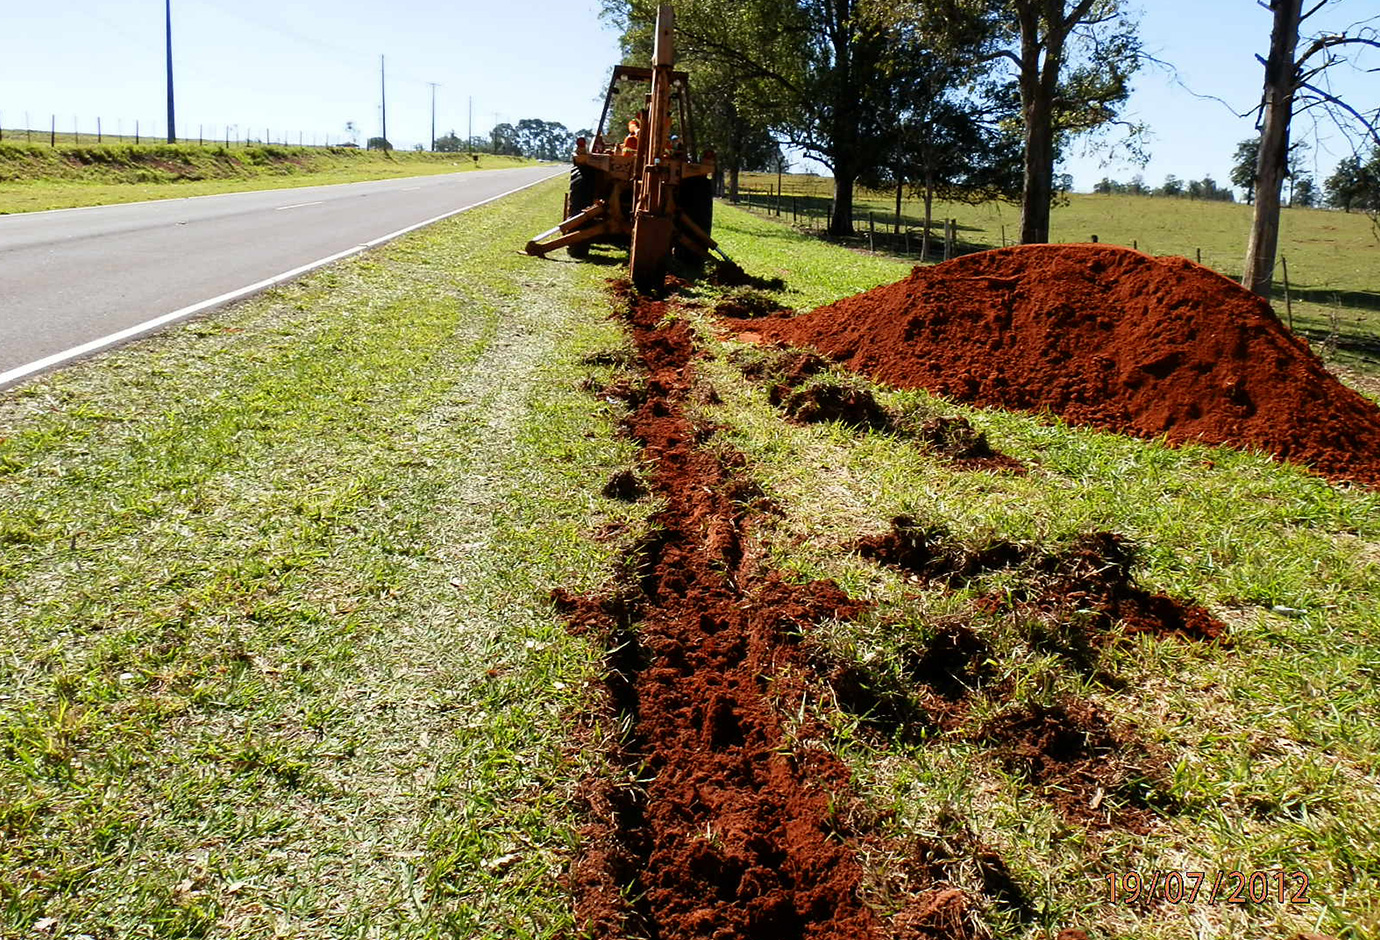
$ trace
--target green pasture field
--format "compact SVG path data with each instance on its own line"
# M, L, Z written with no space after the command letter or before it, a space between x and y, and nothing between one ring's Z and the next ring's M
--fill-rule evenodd
M564 630L549 591L606 587L657 505L604 499L603 482L639 457L616 430L622 407L589 392L616 377L629 342L610 314L604 279L621 274L622 252L595 250L588 264L520 255L521 241L548 226L563 196L554 180L220 311L0 394L0 937L572 937L566 870L579 838L571 800L582 777L606 772L586 730L605 650ZM1065 821L964 728L917 742L874 735L859 716L815 701L879 836L863 863L882 917L896 909L883 885L917 843L949 846L949 875L992 936L1037 939L1076 925L1098 938L1280 938L1313 929L1347 940L1380 936L1380 623L1380 494L1334 486L1256 455L1200 447L1172 449L1024 415L960 408L918 393L876 390L894 406L965 416L1032 469L1023 477L957 470L911 443L831 425L789 425L732 363L739 346L690 307L712 359L697 364L715 445L736 447L779 512L757 527L774 564L797 577L831 576L875 608L855 623L828 624L807 641L911 694L896 666L905 644L958 616L987 638L1015 703L1081 697L1166 757L1168 801L1146 832L1092 832ZM1199 599L1231 626L1226 645L1131 637L1107 651L1093 680L1000 620L973 616L972 592L910 583L845 548L906 511L975 543L997 536L1049 547L1096 528L1121 532L1141 546L1136 573L1145 586ZM805 309L903 276L907 262L857 253L721 205L714 234L751 273L786 280L779 301ZM1311 875L1310 905L1126 905L1105 898L1108 871L1298 869ZM1001 857L1027 904L1018 911L985 893L974 844ZM697 285L686 299L712 304L722 291Z
M1282 212L1280 256L1288 265L1293 324L1340 366L1380 376L1380 228L1365 214L1293 207ZM1155 197L1073 194L1051 214L1051 239L1060 242L1099 242L1132 247L1156 255L1177 255L1196 260L1232 278L1240 278L1252 209L1247 205ZM1019 206L997 203L977 205L935 202L931 216L939 234L944 218L957 219L959 251L983 250L1013 243L1019 238ZM889 238L895 224L895 193L858 191L854 216L860 233L856 246L868 247L869 219L878 234L870 243L875 250L903 254L907 247L918 257L919 237ZM832 179L789 173L782 178L781 218L807 228L821 229L832 198ZM743 174L741 199L751 201L752 208L775 213L777 177L769 174ZM923 225L923 201L909 197L903 200L902 227L914 231ZM1282 262L1277 267L1274 304L1282 319L1287 319ZM931 251L941 251L942 240Z
M249 191L341 183L530 165L534 161L503 156L405 151L380 152L349 148L322 148L261 144L225 147L213 142L206 145L117 142L103 145L59 143L57 147L13 141L13 132L0 145L0 214Z

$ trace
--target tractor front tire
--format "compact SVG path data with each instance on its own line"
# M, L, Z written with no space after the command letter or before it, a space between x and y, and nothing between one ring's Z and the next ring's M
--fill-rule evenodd
M589 208L595 202L596 186L595 171L580 165L576 165L571 168L568 204L568 218L573 217ZM568 245L565 250L570 257L578 259L586 258L590 250L590 242Z

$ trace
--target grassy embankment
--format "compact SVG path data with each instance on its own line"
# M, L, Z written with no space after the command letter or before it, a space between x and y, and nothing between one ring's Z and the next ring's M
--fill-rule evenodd
M388 153L347 148L322 148L269 145L234 146L179 144L46 145L7 142L0 144L0 214L268 189L286 188L528 165L533 161L492 155L442 154L396 151Z
M1280 254L1288 261L1294 324L1317 344L1327 344L1326 354L1341 365L1380 375L1380 232L1364 214L1295 208L1282 212ZM1051 239L1062 242L1086 242L1096 235L1102 243L1133 247L1154 255L1177 255L1197 260L1232 278L1240 277L1252 209L1247 205L1152 197L1073 194L1066 205L1055 208L1051 221ZM1019 207L994 203L976 206L937 202L932 209L937 233L944 218L956 218L961 252L997 247L1019 239ZM820 228L830 203L832 180L802 175L784 176L783 220L790 221L793 207L802 226ZM860 191L855 215L863 235L855 244L865 246L870 213L878 233L891 232L895 217L895 194ZM775 176L747 174L741 185L751 189L753 206L775 208ZM907 198L903 203L902 226L915 229L923 225L923 202ZM1286 313L1281 266L1276 269L1275 307L1283 320ZM911 238L910 249L918 255L919 239ZM879 237L876 250L893 249Z
M74 936L568 936L570 923L561 877L574 837L568 800L579 777L599 764L572 736L603 652L564 631L547 598L550 587L603 584L653 507L600 498L602 482L634 454L614 433L618 409L577 389L583 377L606 382L616 367L585 364L588 353L627 348L599 284L616 267L526 259L514 240L544 227L561 195L554 182L458 218L219 313L0 395L0 935ZM979 914L998 936L1036 938L1077 923L1095 934L1143 938L1278 936L1313 926L1343 938L1380 932L1380 748L1376 605L1380 600L1380 496L1330 486L1255 456L1202 448L1173 450L1023 416L956 408L915 393L884 393L893 403L969 415L1000 449L1034 465L1025 478L963 472L883 435L786 423L729 363L729 346L705 329L704 342L721 356L698 367L723 402L704 406L724 442L741 450L781 515L762 522L777 564L805 576L830 575L878 608L855 624L837 624L815 640L905 696L904 647L958 616L988 641L1007 704L977 705L965 726L924 739L877 734L863 717L826 707L830 746L849 759L866 804L893 844L947 845L957 885L984 898L973 846L979 842L1003 859L1026 903L1020 910L989 896ZM1207 602L1232 625L1230 646L1135 638L1103 655L1095 678L1033 643L1017 624L975 614L972 593L910 583L840 548L905 510L974 542L997 536L1051 546L1094 527L1124 532L1142 545L1141 581ZM1066 697L1088 699L1166 758L1168 799L1147 834L1072 826L972 732L994 709ZM786 278L785 303L807 308L901 276L906 263L852 253L724 208L715 233L752 272ZM1283 868L1311 873L1313 905L1136 905L1107 903L1105 874L1117 870ZM874 889L896 861L872 857Z

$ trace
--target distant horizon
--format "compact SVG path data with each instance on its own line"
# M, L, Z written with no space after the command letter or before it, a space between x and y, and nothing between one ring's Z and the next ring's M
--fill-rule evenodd
M193 140L199 124L210 139L272 134L289 145L346 141L346 120L356 124L359 145L380 134L380 54L385 60L389 140L399 150L430 145L432 83L436 83L436 135L487 136L494 125L531 117L561 123L573 132L596 121L608 69L620 59L618 36L599 16L599 0L532 0L523 6L410 0L385 10L361 0L340 0L329 7L309 0L290 6L263 0L173 0L173 40L178 137ZM1139 11L1145 51L1174 68L1150 65L1137 74L1121 119L1147 125L1149 161L1142 167L1130 161L1116 132L1074 140L1058 170L1074 175L1076 191L1089 191L1103 176L1127 182L1138 173L1154 187L1171 174L1185 180L1209 177L1228 187L1235 145L1257 133L1249 111L1259 100L1264 70L1253 57L1267 48L1271 17L1252 0L1207 5L1195 0L1162 0ZM12 40L0 65L0 125L20 131L26 111L36 136L56 113L59 133L71 132L74 114L81 135L95 134L98 114L104 131L131 135L138 119L141 137L165 137L164 4L155 0L107 0L76 18L58 5L24 5L9 13ZM1297 117L1295 138L1310 145L1304 163L1320 191L1338 162L1352 151L1340 134ZM1365 111L1376 106L1378 81L1345 64L1332 71L1333 88ZM1342 27L1373 13L1373 0L1332 0L1313 29ZM817 171L821 168L796 156L795 162Z

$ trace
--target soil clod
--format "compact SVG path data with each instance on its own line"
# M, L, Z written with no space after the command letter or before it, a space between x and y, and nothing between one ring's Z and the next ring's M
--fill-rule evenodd
M629 502L634 502L645 497L649 492L637 475L631 469L618 470L603 487L602 493L606 498Z
M1163 776L1163 768L1113 732L1100 710L1086 701L1068 700L1048 705L1035 703L1019 706L989 721L978 737L993 746L1005 769L1038 786L1041 792L1065 816L1093 828L1121 827L1138 833L1148 832L1153 808L1166 802L1153 781Z

